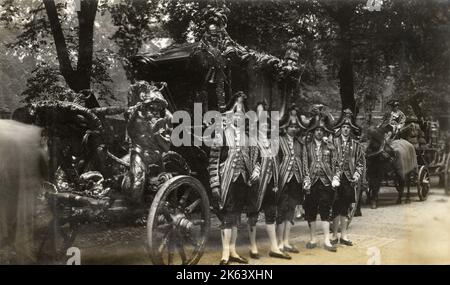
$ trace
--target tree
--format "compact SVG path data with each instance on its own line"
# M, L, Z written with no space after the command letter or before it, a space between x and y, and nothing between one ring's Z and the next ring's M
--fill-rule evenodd
M337 56L339 59L339 70L338 74L340 85L341 106L342 110L349 108L355 115L356 111L356 108L354 92L354 77L352 57L352 46L351 27L352 19L355 15L357 1L347 1L339 3L335 2L328 3L322 0L321 4L333 20L338 24L339 30L338 49Z
M128 0L115 3L109 3L106 1L101 4L102 13L109 12L111 16L113 24L117 29L110 37L118 47L117 55L120 59L125 70L128 80L133 79L131 66L129 60L130 57L136 55L140 49L145 43L149 43L153 38L160 37L166 37L169 35L160 27L159 22L162 18L162 14L160 6L161 1L153 0L142 1Z
M66 2L52 0L34 1L4 0L2 4L3 9L0 18L5 27L20 31L16 41L8 44L9 49L18 50L23 56L32 55L37 59L37 67L32 73L35 79L45 79L42 75L44 70L53 71L48 73L50 77L55 75L53 62L56 57L59 74L63 77L67 87L77 93L85 89L91 89L93 84L102 84L111 80L106 71L108 67L105 58L105 54L97 53L94 57L94 24L97 12L98 0L80 0L80 6L76 12L78 25L75 24L71 13L76 7L70 5ZM45 90L58 90L58 88L45 88L45 81L40 85L33 79L24 94L25 96ZM99 106L96 96L90 96L86 103L87 108ZM28 96L26 100L32 99ZM107 88L103 88L106 93Z

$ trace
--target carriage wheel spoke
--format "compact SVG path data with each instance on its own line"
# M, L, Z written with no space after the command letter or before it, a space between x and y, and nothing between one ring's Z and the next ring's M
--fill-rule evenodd
M191 235L186 235L186 237L185 237L188 242L195 247L198 247L199 246L198 242L193 239Z
M198 199L196 200L191 204L187 207L186 207L185 211L188 213L192 213L193 210L200 204L201 200L202 199Z
M191 192L191 188L187 188L185 192L183 194L180 200L179 205L182 207L184 207L187 201L187 199Z
M171 194L170 192L170 203L173 208L177 208L178 204L179 204L178 201L178 190L176 187L172 192Z
M168 222L172 222L173 220L169 210L165 205L160 205L159 211L161 212L164 217Z
M201 219L197 220L194 220L192 221L193 225L197 225L195 226L199 225L203 225L205 224L205 220Z
M170 230L172 226L171 224L161 224L163 225L159 225L155 228L160 232L161 232L165 234L169 231L170 231Z
M170 232L169 232L165 234L158 249L158 251L161 255L163 250L167 245L169 240Z
M177 248L177 250L182 260L182 264L185 265L187 264L187 259L186 254L184 250L184 243L183 238L179 235L178 234L179 238L178 239L179 241L176 246Z
M172 234L170 234L168 240L168 265L169 265L173 264L173 260L174 254L173 249L174 245L173 244L174 240L173 239Z

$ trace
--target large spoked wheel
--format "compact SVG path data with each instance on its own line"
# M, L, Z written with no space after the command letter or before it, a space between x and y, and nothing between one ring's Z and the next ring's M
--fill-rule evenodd
M354 216L360 202L361 192L362 188L361 183L358 183L357 187L356 188L355 199L355 203L353 203L349 209L348 215L348 219L347 228L349 227L352 220Z
M425 201L427 199L430 187L430 179L429 172L427 167L423 165L424 166L420 166L418 175L417 188L419 198L421 201Z
M210 213L208 196L202 184L196 178L189 176L181 175L172 178L165 182L158 191L152 203L147 224L148 248L151 260L154 264L161 265L179 264L184 265L194 265L199 261L203 253L208 238L210 227Z
M443 168L444 174L444 185L445 193L446 195L450 195L450 154L447 154L447 160L446 158L444 169Z

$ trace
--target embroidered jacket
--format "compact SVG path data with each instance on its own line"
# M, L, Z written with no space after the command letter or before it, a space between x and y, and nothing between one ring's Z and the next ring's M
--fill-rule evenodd
M257 210L259 211L263 200L267 190L267 187L273 178L273 183L274 189L269 189L269 191L277 191L279 180L279 164L277 155L272 149L272 142L266 139L258 141L258 145L261 158L261 167L259 183L258 187L257 200Z
M260 157L258 147L251 145L247 136L243 134L245 136L244 145L238 144L240 137L236 133L235 129L232 126L225 129L224 132L223 145L211 147L209 160L210 188L220 187L221 193L221 199L219 204L222 209L224 206L231 183L237 179L239 175L243 176L245 182L248 183L251 176L253 174L259 175L261 167Z
M364 169L365 163L365 155L363 150L359 142L349 137L345 144L341 135L337 138L333 138L333 142L336 149L338 159L342 175L345 175L350 181L356 173L359 178L362 177Z
M309 179L312 186L320 179L324 185L329 185L335 177L339 179L341 175L341 171L338 162L337 154L334 147L333 147L332 143L328 144L322 141L320 142L319 146L316 145L316 141L313 138L306 146L306 154L305 154L308 167L305 167L306 175Z
M304 158L304 147L297 138L290 136L286 134L286 135L280 137L279 156L278 156L280 163L280 175L279 188L282 192L286 184L292 179L296 179L299 184L302 184L305 171L306 164Z

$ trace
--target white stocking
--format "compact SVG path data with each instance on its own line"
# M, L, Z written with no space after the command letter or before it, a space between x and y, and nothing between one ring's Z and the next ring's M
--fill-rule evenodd
M314 222L310 222L310 242L313 243L317 243L316 232L316 221L312 221Z
M276 231L276 227L275 224L268 224L266 225L267 235L268 233L270 243L271 251L277 253L281 253L280 248L278 247Z
M327 221L322 221L322 226L324 234L324 242L327 246L331 246L330 239L330 223Z
M258 252L258 250L256 240L256 226L253 226L249 225L248 227L249 233L250 247L250 251L255 254L259 253Z
M231 232L230 250L230 255L235 257L239 256L236 251L236 247L237 233L237 226L233 226Z
M345 216L341 216L340 220L341 222L341 238L345 240L348 240L347 232L348 218Z
M223 249L222 256L222 260L228 260L230 255L230 243L231 239L232 231L231 229L225 229L221 230L222 243Z

